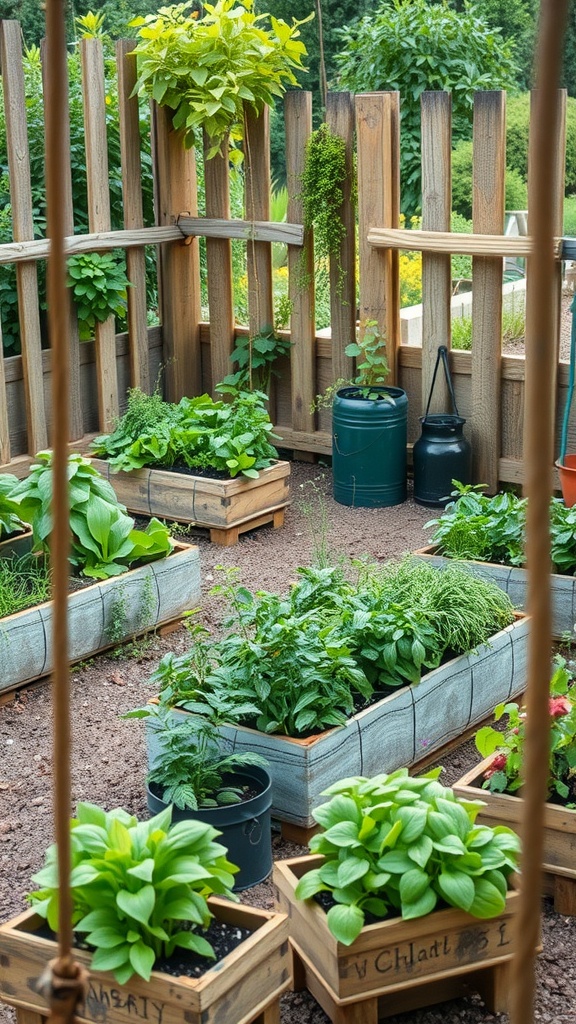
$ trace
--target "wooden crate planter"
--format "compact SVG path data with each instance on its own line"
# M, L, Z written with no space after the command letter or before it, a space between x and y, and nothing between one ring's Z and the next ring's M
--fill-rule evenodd
M495 584L507 593L515 608L524 609L527 601L527 592L528 574L526 569L506 566L500 564L460 559L459 563L469 567L475 576ZM572 635L576 621L576 577L558 574L550 574L550 581L552 608L552 632L554 637L559 639L567 633ZM414 554L438 567L456 562L436 553L437 549L434 545L417 550Z
M378 1018L423 1007L478 990L491 1011L501 1012L506 1009L509 963L515 952L519 893L514 890L509 891L504 912L496 918L481 921L456 908L441 909L416 920L389 919L365 926L350 947L340 944L329 931L324 910L312 899L304 901L295 899L294 892L298 880L306 871L322 862L322 857L306 856L276 863L274 870L276 906L290 916L290 941L293 949L295 989L308 988L334 1024L377 1024Z
M240 533L270 523L276 528L283 524L284 510L289 500L290 463L281 460L261 471L257 480L240 477L222 480L156 469L145 468L128 473L124 472L112 473L108 461L92 458L92 464L112 485L119 500L132 513L189 523L210 529L210 538L213 542L225 545L236 544Z
M178 542L169 556L129 570L124 574L93 583L70 593L68 606L69 644L70 662L77 662L157 626L177 620L187 610L197 604L200 598L200 569L199 552L196 546ZM0 693L9 691L46 675L52 671L53 662L52 639L52 603L47 602L0 619L0 662L2 669L0 680ZM30 535L19 541L20 549L30 545Z
M153 971L149 983L134 975L125 985L120 985L110 973L90 971L91 955L88 951L74 950L75 959L89 970L88 994L74 1019L81 1024L132 1024L135 1019L150 1024L223 1024L246 1024L255 1020L262 1024L276 1024L279 1020L278 996L288 987L290 978L290 960L288 946L288 922L285 915L242 906L214 897L208 901L216 917L230 924L249 928L252 934L222 960L197 979L173 976ZM31 910L0 927L0 999L17 1008L17 1019L23 1024L43 1024L49 1013L46 1001L36 990L35 983L57 951L56 942L34 934L42 920Z
M545 804L543 868L545 875L544 891L554 897L555 911L565 915L576 915L576 810L550 803ZM519 832L523 803L520 797L481 789L483 775L493 758L488 757L464 775L452 788L459 797L485 801L486 807L480 812L477 821L491 826L504 824Z
M223 726L220 733L235 751L256 751L267 759L273 782L272 816L305 830L315 826L312 809L323 800L321 792L339 778L356 775L371 775L415 764L488 717L499 702L512 699L523 691L526 678L528 618L519 615L514 623L496 634L475 652L457 657L425 675L419 683L401 688L351 718L346 725L300 740L278 735L269 735L241 726ZM157 751L157 741L150 730L148 734L149 758L153 759Z

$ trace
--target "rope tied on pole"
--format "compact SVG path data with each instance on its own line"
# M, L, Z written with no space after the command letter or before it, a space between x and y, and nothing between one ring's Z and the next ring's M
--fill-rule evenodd
M73 1021L78 1007L84 1002L87 991L89 975L83 966L69 958L65 961L60 958L56 958L48 963L43 973L37 982L37 989L47 1001L49 1008L49 1024L69 1024Z

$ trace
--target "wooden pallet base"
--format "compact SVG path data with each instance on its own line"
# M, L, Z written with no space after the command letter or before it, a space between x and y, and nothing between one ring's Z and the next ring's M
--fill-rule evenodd
M480 994L488 1010L494 1013L505 1012L507 1005L507 993L509 986L509 962L471 971L459 977L446 977L382 995L359 1000L339 999L327 984L292 938L290 942L293 961L293 991L309 990L333 1024L377 1024L381 1020L396 1014L422 1008L476 992Z
M316 825L309 827L300 826L294 823L282 821L279 822L281 835L285 841L294 843L303 847L307 847L310 839L319 829L320 826Z
M257 1014L248 1024L280 1024L280 999L276 998ZM16 1024L47 1024L48 1017L33 1010L17 1007L15 1008L16 1018Z
M233 526L222 528L209 528L210 542L223 546L231 546L237 543L241 534L264 525L272 524L274 529L282 527L284 523L285 506L276 510L272 510L252 518Z

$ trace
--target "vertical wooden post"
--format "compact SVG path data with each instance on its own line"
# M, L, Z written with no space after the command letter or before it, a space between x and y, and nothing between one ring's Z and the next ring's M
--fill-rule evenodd
M134 40L117 40L116 45L116 56L118 80L118 89L124 225L125 229L137 229L144 226L142 196L138 97L133 92L137 77L136 60L128 55L136 44ZM147 318L145 247L126 249L127 275L132 286L127 290L130 373L131 385L149 393L150 383Z
M9 463L11 458L11 449L9 433L9 424L4 359L2 329L0 323L0 466Z
M234 347L234 321L231 240L227 238L206 238L208 299L210 320L211 379L213 389L232 369L230 357ZM229 172L228 165L228 145L224 143L222 152L207 160L210 142L205 136L204 147L205 209L207 218L230 218Z
M380 92L356 95L356 118L358 165L359 272L360 280L360 322L375 320L386 339L387 356L390 367L389 384L397 384L397 351L400 339L398 252L394 250L375 250L367 243L367 233L372 226L399 227L399 132L400 116L398 92Z
M84 433L80 361L80 344L76 311L73 303L69 301L68 325L69 359L68 391L70 440L80 439ZM64 214L65 233L70 236L74 234L74 220L70 147L69 111L68 92L64 99L66 126L65 141L66 151L64 164L65 173L61 182L60 200ZM50 87L48 71L45 56L45 39L41 45L42 58L42 77L44 98L48 96Z
M295 431L312 431L314 427L314 414L310 408L316 393L316 363L313 283L314 273L313 244L312 231L306 231L304 237L304 246L302 250L288 245L289 293L292 305L291 320L291 339L293 344L291 352L292 426ZM299 197L304 166L306 143L312 133L312 98L310 92L290 91L285 95L286 163L288 195L288 222L303 223L303 203Z
M440 92L423 92L421 99L422 205L422 230L450 231L451 207L451 94ZM426 408L439 346L444 345L450 347L451 327L451 256L424 252L422 259L422 415ZM447 411L449 399L444 373L439 371L430 408L431 412Z
M6 140L8 159L14 240L22 241L34 239L29 153L26 116L24 77L22 63L21 27L17 21L6 20L0 22L0 56L6 125ZM37 275L36 265L34 261L16 264L16 272L26 412L28 452L32 455L47 446L47 435L43 380Z
M257 116L251 108L245 107L245 202L246 220L270 220L270 190L271 186L270 167L269 107L265 107L261 115ZM248 301L250 337L274 327L273 281L272 270L272 244L248 239L247 246ZM273 381L271 377L269 400L269 410L272 421L276 420Z
M326 121L332 132L344 140L346 148L346 170L347 176L340 216L344 225L345 232L340 248L338 260L330 259L330 301L331 323L332 367L334 379L350 380L354 373L354 361L344 351L347 344L356 340L356 331L355 209L352 198L354 169L354 109L352 92L327 93L326 108Z
M491 494L498 490L501 437L502 286L503 280L503 262L501 257L478 257L473 257L472 330L472 425L473 479L486 484ZM505 184L505 92L487 91L475 93L473 127L473 230L478 233L501 234L504 228Z
M80 44L84 117L89 229L93 233L111 230L107 146L105 90L103 52L101 39L81 39ZM113 314L103 323L95 324L95 346L99 423L100 429L104 431L112 430L119 411L115 331L115 320Z
M200 283L198 238L192 238L189 245L183 242L165 243L160 248L160 288L165 368L165 397L171 401L178 401L185 395L193 396L201 393L200 319ZM180 213L197 217L197 183L194 149L185 149L181 133L174 131L167 108L153 105L154 162L156 174L156 212L159 225L174 225Z

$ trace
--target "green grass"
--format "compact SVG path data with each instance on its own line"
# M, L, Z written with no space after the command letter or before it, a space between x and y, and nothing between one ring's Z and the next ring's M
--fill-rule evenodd
M524 337L525 331L525 309L504 309L502 317L502 342L508 343ZM452 349L470 351L472 346L472 317L455 317L452 321Z

